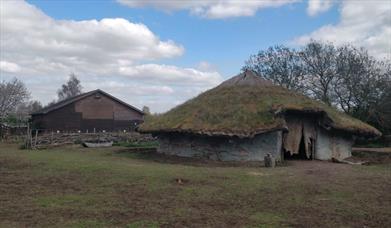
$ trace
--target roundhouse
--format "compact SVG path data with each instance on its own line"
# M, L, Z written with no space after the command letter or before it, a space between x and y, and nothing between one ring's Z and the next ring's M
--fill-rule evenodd
M320 102L309 98L303 95L273 84L250 71L246 71L234 77L163 114L149 118L140 126L139 131L157 136L159 140L158 152L166 154L187 157L197 157L225 161L262 161L269 152L277 160L292 158L329 160L333 158L339 160L351 156L351 148L355 137L377 137L381 135L379 131L371 126Z

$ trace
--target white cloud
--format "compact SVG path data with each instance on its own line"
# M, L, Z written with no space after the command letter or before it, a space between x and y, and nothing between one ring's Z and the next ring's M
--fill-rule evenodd
M351 43L358 46L366 47L371 54L378 58L386 58L391 59L391 5L390 1L385 1L379 0L375 2L369 1L363 1L359 3L356 1L347 1L342 1L340 6L341 18L337 24L329 24L322 27L309 34L304 35L295 39L294 42L301 45L306 43L312 39L324 41L331 41L338 45L346 43Z
M85 20L81 21L69 20L57 20L50 17L36 7L24 1L0 1L0 47L1 51L0 64L2 78L7 79L17 76L26 83L34 98L46 103L52 100L61 84L65 82L69 73L73 72L78 75L86 91L99 88L114 94L128 103L142 106L144 102L152 103L153 100L166 99L159 107L150 107L154 111L164 111L181 101L197 94L188 94L186 88L193 85L197 92L211 87L221 80L220 74L216 72L203 71L192 68L183 68L174 66L154 64L152 61L181 56L184 52L184 47L170 40L162 40L144 24L136 23L120 18L105 18L101 20Z
M123 81L119 81L99 82L100 81L88 82L84 83L84 87L85 86L87 90L93 90L97 88L98 88L120 94L122 90L123 91L126 90L127 91L127 95L138 96L147 96L159 94L160 95L171 95L175 93L174 89L169 86L161 85L163 86L137 84L129 81L125 82L127 81L121 80Z
M11 73L15 73L20 71L21 70L19 65L18 64L6 61L0 61L0 71L8 72Z
M216 69L216 67L212 64L206 61L202 61L198 63L197 68L198 70L203 71L215 71Z
M335 0L309 0L308 3L307 12L310 16L314 16L318 14L326 11L330 9L331 7L335 2Z
M194 86L201 86L216 85L222 81L221 76L216 72L205 72L201 71L191 68L181 68L174 66L167 65L149 64L142 65L123 67L120 68L120 73L125 76L135 79L153 81L151 82L158 80L160 84L163 82L176 84L177 85L181 85L186 84Z
M188 10L195 15L212 19L220 19L234 17L251 16L255 15L257 11L267 8L278 7L300 1L298 0L242 0L244 1L236 0L227 0L223 1L209 0L188 0L184 1L180 0L171 0L167 1L157 0L116 0L126 6L134 8L141 7L152 7L166 11Z
M36 63L40 61L37 56L47 60L46 64L54 64L60 62L65 66L75 66L83 64L91 64L95 65L106 64L116 64L116 62L125 60L129 61L150 60L174 57L182 55L184 50L182 46L176 44L172 41L162 41L143 24L133 23L121 18L106 18L99 21L95 20L76 21L66 20L55 20L46 15L40 10L32 5L22 1L3 1L1 9L1 35L1 50L6 53L6 57L15 58L30 58L34 55Z

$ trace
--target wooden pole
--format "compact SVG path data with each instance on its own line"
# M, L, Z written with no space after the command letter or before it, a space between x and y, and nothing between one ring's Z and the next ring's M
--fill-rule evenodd
M25 143L25 147L26 149L30 148L28 147L29 137L29 133L30 129L29 128L29 124L27 124L27 129Z
M30 149L32 149L33 143L32 133L32 129L30 129L29 133L30 145Z
M35 141L34 146L36 149L37 143L38 130L36 128L35 133Z

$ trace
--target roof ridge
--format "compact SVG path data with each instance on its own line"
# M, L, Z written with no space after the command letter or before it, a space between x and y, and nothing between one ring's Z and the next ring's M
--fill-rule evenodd
M255 72L250 70L245 70L245 71L221 83L218 87L223 87L242 86L272 86L273 84L272 82L263 78Z

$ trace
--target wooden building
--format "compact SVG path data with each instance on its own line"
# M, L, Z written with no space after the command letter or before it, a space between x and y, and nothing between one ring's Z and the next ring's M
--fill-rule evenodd
M35 129L38 129L54 131L80 131L84 132L105 131L121 131L125 130L130 131L135 129L135 127L143 121L144 113L138 109L122 101L103 91L98 89L59 102L44 108L32 114L32 124Z

